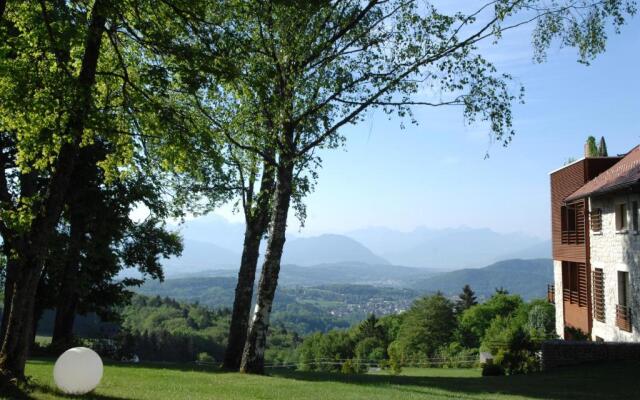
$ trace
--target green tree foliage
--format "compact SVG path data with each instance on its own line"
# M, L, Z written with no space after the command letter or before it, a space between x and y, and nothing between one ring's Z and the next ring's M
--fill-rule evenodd
M392 372L399 373L403 366L419 364L441 367L468 367L477 365L479 349L491 352L501 364L496 365L497 370L513 374L533 371L540 367L535 352L542 340L555 338L555 308L544 300L536 300L526 303L518 296L497 293L484 303L473 305L456 319L453 303L439 294L418 300L404 313L382 317L374 325L372 316L346 331L333 331L329 334L317 333L306 337L300 349L300 369L353 372L366 370L365 366L371 363L390 368ZM472 343L456 332L464 328L471 333ZM383 334L378 337L378 330L371 327L378 327ZM346 360L350 360L347 366L342 365ZM361 335L369 331L374 335Z
M478 347L487 330L494 319L499 316L506 317L515 313L522 306L523 302L520 296L496 293L490 299L467 310L460 316L460 322L459 329L461 340L466 347Z
M506 316L499 315L492 320L482 339L481 350L491 352L495 357L493 362L499 366L508 374L518 374L536 371L540 366L535 352L540 349L540 343L544 340L555 338L555 309L553 305L543 300L535 300L529 303L524 303L514 312Z
M590 135L587 139L586 144L586 149L585 156L590 157L596 157L599 155L598 148L597 146L595 137L591 136Z
M236 149L252 153L275 168L277 178L268 248L260 282L256 311L249 330L242 370L262 373L262 355L279 271L289 207L307 193L315 179L315 167L321 163L315 152L319 148L335 148L344 141L340 128L360 121L365 111L376 108L411 119L413 106L460 105L468 122L484 121L496 140L507 144L513 135L511 105L517 98L511 92L508 75L498 73L495 67L477 52L477 42L498 38L505 32L527 21L536 21L539 25L533 37L537 58L542 60L546 50L555 39L579 48L581 59L587 61L604 50L604 35L593 29L611 23L619 27L634 10L627 2L617 1L606 5L582 1L578 4L561 2L549 5L536 0L501 1L469 13L443 14L431 5L424 7L415 1L346 1L336 2L277 2L251 5L241 2L225 3L228 19L219 22L235 34L227 49L228 63L236 66L234 80L224 84L208 78L196 61L196 75L200 76L194 100L215 128ZM196 46L196 60L220 55L219 47ZM439 92L439 98L422 98L423 86ZM221 29L215 25L197 36L207 38ZM575 7L593 12L573 12Z
M108 185L142 171L166 182L161 187L167 188L173 174L156 174L157 167L170 165L172 153L155 151L164 134L176 138L197 127L200 120L189 118L189 108L161 89L164 68L172 61L161 56L168 48L169 38L194 27L189 22L196 14L186 15L179 11L188 3L190 11L203 13L202 2L119 2L108 0L96 0L82 3L16 1L3 4L0 20L0 188L0 232L5 253L12 255L8 261L4 305L7 310L0 331L4 331L0 353L0 369L3 375L22 377L33 324L36 288L64 210L65 201L81 150L97 142L106 144L109 150L98 164L104 172ZM208 151L208 156L214 160L214 151ZM148 156L152 154L157 157L151 163Z
M83 148L73 175L75 186L68 198L45 267L38 291L37 307L39 311L50 308L56 309L55 326L53 332L53 341L63 350L72 340L75 315L95 312L104 320L118 320L117 309L128 301L132 294L127 288L141 285L147 277L162 280L164 274L159 259L181 254L182 244L178 235L167 231L161 218L165 215L164 207L158 199L158 191L151 180L143 175L127 177L108 186L104 172L98 165L108 151L97 143ZM150 216L139 222L132 221L130 216L134 206L146 205ZM136 268L140 274L140 278L115 279L124 268Z
M477 304L477 300L475 294L475 292L471 289L470 285L466 284L463 288L462 292L458 295L458 299L455 306L456 312L459 314Z
M307 337L299 348L298 352L299 356L299 368L303 370L328 371L340 372L343 364L348 360L352 359L354 355L354 342L350 334L344 331L333 330L325 334L317 333Z
M122 356L129 357L135 354L143 361L161 361L190 362L202 358L202 352L216 360L222 360L227 339L230 316L230 309L221 309L215 310L194 304L182 303L169 298L149 297L136 295L132 298L131 303L122 309L122 331L119 338L123 352ZM273 333L269 339L269 350L266 356L270 363L292 364L296 362L295 349L301 341L298 335L276 324Z
M604 137L601 137L598 147L598 155L601 157L608 157L608 152L606 143Z
M357 339L359 340L367 338L371 338L380 340L384 340L385 334L383 327L379 325L380 321L374 314L370 314L367 319L366 319L359 324L357 331Z
M425 357L433 357L441 346L448 345L451 341L457 324L455 316L453 303L440 294L436 294L416 301L403 317L403 321L396 339L402 352L408 358L418 360Z

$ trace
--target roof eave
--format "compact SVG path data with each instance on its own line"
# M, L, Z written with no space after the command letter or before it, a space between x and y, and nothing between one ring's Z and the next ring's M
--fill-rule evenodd
M628 182L612 186L607 188L603 190L598 190L583 194L573 197L571 195L564 199L565 203L587 198L587 197L600 196L608 194L624 189L640 185L640 180L635 180L637 181Z

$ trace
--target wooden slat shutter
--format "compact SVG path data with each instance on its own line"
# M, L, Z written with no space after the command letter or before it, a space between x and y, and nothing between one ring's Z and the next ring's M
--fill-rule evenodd
M588 301L588 280L587 273L586 264L582 263L577 263L578 271L578 305L581 307L587 307Z
M590 216L590 220L591 230L595 232L601 232L602 230L602 210L600 209L595 209L591 211Z
M593 315L595 319L601 322L605 322L605 308L604 285L604 277L603 270L599 268L595 268L593 272L593 297L594 301L593 306Z

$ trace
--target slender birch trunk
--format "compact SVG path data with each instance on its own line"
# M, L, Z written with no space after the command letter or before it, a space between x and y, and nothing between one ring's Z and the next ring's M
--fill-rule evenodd
M264 162L260 189L255 207L248 205L245 211L246 228L245 232L243 250L236 289L231 321L228 338L228 342L225 352L223 365L225 369L237 371L240 367L244 347L246 340L252 301L256 270L259 256L259 249L262 237L266 233L270 217L271 200L274 190L275 177L273 167Z
M285 242L285 236L287 224L287 218L292 193L294 160L281 158L277 171L277 182L270 234L258 289L258 294L254 313L248 331L240 369L241 372L261 374L264 372L264 358L270 315L277 285L281 259Z

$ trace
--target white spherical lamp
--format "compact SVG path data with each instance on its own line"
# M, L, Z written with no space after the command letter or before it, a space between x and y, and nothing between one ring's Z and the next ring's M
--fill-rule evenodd
M65 351L57 360L55 364L53 374L56 385L66 394L74 394L78 395L85 394L95 389L100 382L103 374L103 366L102 361L99 355L91 349L84 347L76 347Z

